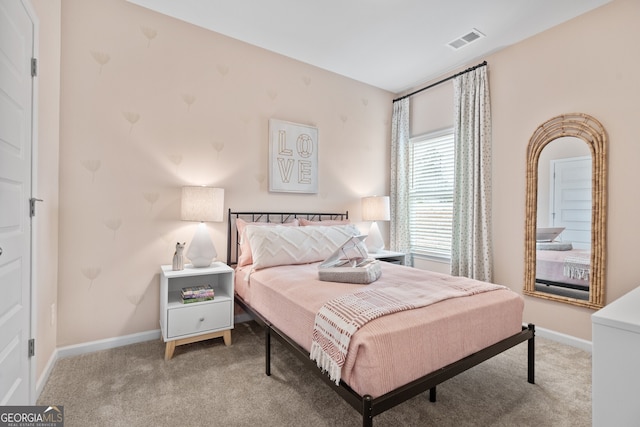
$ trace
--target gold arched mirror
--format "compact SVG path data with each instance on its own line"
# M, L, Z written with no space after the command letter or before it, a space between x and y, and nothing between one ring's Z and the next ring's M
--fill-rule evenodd
M596 309L603 307L605 286L607 154L607 138L603 126L594 118L585 114L573 113L554 117L538 127L530 139L527 150L525 241L525 277L524 294Z

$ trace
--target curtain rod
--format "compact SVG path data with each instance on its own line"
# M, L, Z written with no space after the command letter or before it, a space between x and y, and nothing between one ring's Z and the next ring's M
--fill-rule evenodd
M400 97L393 100L394 103L403 99L410 97L423 91L431 88L448 81L454 78L467 73L476 69L487 65L487 61L483 61L483 62L446 78L422 88L415 91L406 95Z

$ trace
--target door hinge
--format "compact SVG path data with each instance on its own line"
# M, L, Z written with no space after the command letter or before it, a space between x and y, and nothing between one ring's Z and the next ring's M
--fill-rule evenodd
M28 341L28 356L31 357L35 356L35 339L33 338Z
M40 202L44 201L41 199L35 198L31 198L29 199L30 205L30 217L34 217L36 213L35 212L35 203L39 201Z
M37 58L31 58L31 76L33 77L37 76Z

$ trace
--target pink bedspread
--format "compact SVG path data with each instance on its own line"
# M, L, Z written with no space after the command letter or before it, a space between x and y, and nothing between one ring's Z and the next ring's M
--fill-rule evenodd
M568 251L536 250L536 279L540 280L544 280L581 286L588 290L589 284L589 280L575 279L567 276L564 269L566 260L572 258L579 258L588 260L585 268L588 268L588 263L590 259L590 251L573 249Z
M503 289L439 302L429 306L381 317L366 324L351 339L347 359L342 370L342 379L361 395L367 394L377 397L407 383L519 332L522 326L523 298L511 290ZM323 304L332 298L380 283L397 283L417 281L426 281L444 283L460 283L471 279L450 276L398 265L382 263L382 277L372 285L358 285L318 281L317 264L272 267L253 272L246 281L250 265L236 269L236 292L255 310L308 351L310 350L315 316Z

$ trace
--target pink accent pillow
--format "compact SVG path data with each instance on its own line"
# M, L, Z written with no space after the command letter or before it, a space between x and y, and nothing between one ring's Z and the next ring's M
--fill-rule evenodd
M333 220L313 221L301 218L299 221L301 226L324 226L341 225L345 225L350 224L350 220L349 219L341 220Z
M251 248L249 240L246 235L245 228L247 225L268 226L284 225L285 226L299 226L298 218L285 223L261 222L248 222L240 218L236 218L236 225L240 246L240 252L238 256L237 265L238 267L254 263L253 262Z

